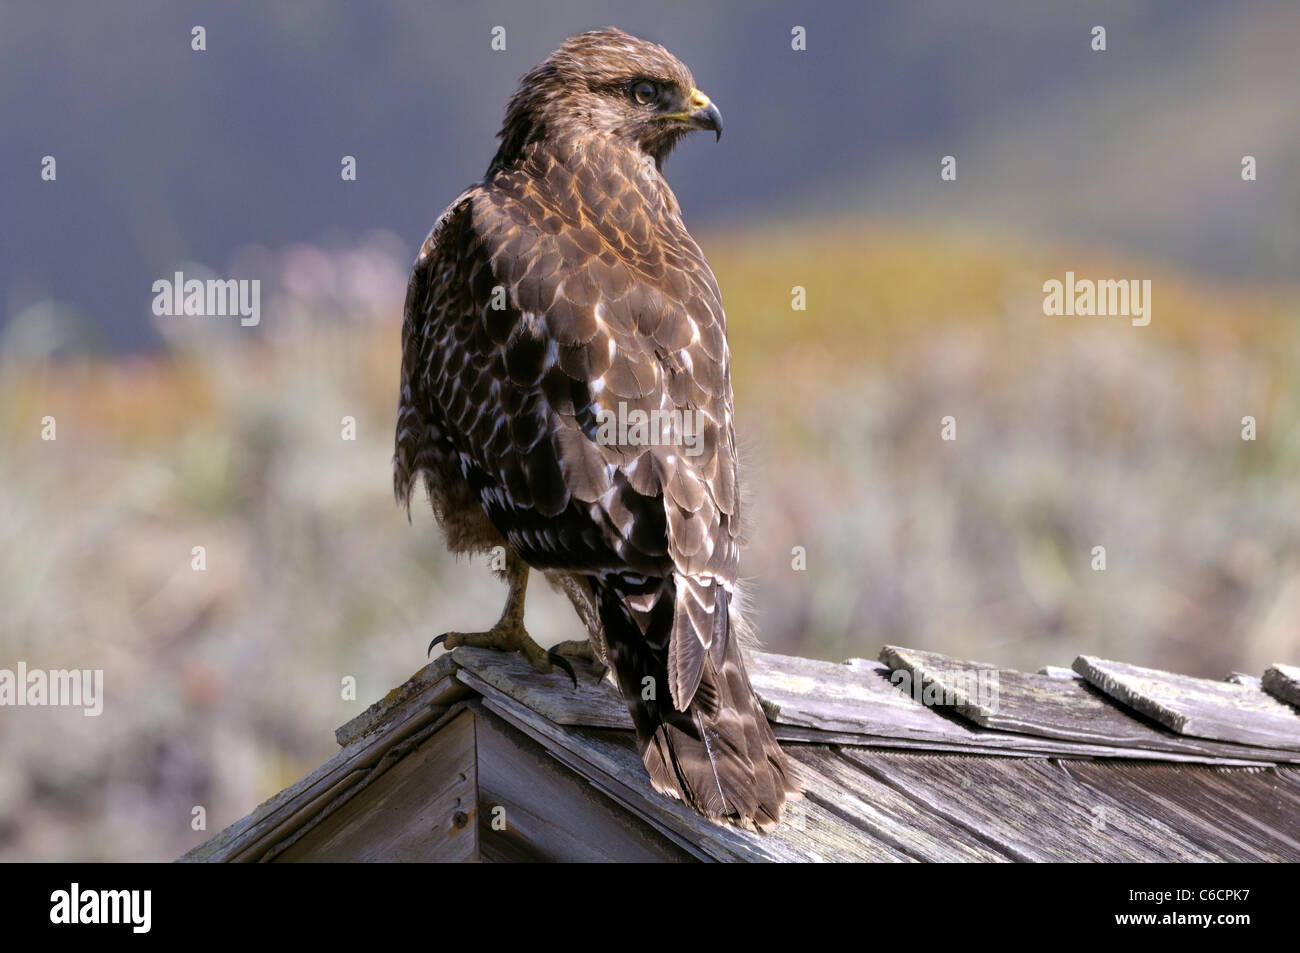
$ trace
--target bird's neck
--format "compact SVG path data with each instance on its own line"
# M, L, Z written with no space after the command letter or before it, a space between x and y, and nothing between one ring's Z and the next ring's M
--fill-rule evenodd
M657 205L659 214L680 216L680 208L654 157L613 137L588 131L529 142L505 162L494 160L486 178L489 183L499 176L521 175L538 182L545 182L576 198L584 205L596 203L621 182L634 185L646 203Z

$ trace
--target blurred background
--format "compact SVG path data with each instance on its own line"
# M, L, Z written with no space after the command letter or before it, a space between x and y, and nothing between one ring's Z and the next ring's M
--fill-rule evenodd
M106 700L99 719L66 709L0 708L0 859L172 859L331 756L334 729L418 669L432 635L494 622L505 591L483 565L448 557L427 505L406 516L391 499L391 461L403 293L411 260L439 212L487 166L506 101L523 73L572 33L610 23L668 45L727 117L725 138L688 137L665 169L724 292L752 527L742 567L766 648L838 661L896 643L1029 670L1091 654L1212 677L1300 660L1300 382L1293 370L1300 341L1300 57L1300 6L1286 2L848 2L802 5L721 0L676 8L621 1L522 3L58 3L0 6L0 668L103 668ZM261 280L261 325L244 329L234 317L154 317L152 283L179 270L187 276ZM1152 280L1151 326L1120 318L1044 317L1042 283L1071 270L1081 277ZM544 644L581 634L567 603L540 584L529 592L529 628ZM939 181L942 156L957 157L957 181ZM1241 181L1242 156L1257 157L1259 181ZM1094 24L1107 27L1107 52L1089 49ZM357 701L340 700L340 678L357 678ZM192 806L207 808L207 831L190 830ZM340 179L342 156L356 156L357 181ZM957 441L939 440L944 416L957 418ZM791 50L792 26L807 28L807 51ZM205 26L207 51L191 50L192 26ZM1258 420L1258 440L1240 439L1245 415ZM506 27L506 51L490 49L493 26ZM807 311L791 310L793 286L806 288ZM192 547L206 547L206 571L191 570ZM41 440L43 417L57 419L57 441ZM45 155L56 157L57 180L40 179ZM1097 545L1106 546L1107 571L1090 568ZM356 418L356 440L342 440L342 417Z

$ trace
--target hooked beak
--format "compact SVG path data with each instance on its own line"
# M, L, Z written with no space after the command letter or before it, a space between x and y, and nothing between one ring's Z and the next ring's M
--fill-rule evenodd
M679 112L667 114L663 118L681 122L693 129L706 129L714 131L718 140L720 140L723 123L720 111L710 100L708 96L697 89L692 88L686 104L686 108Z
M716 105L711 102L708 96L697 89L692 89L689 100L690 110L687 115L690 123L694 128L714 130L716 137L715 141L720 140L723 126L722 116Z

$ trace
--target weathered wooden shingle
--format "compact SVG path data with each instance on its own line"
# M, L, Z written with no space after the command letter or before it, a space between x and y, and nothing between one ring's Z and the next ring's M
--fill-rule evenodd
M903 854L919 860L935 862L1005 862L1015 858L990 846L975 833L954 824L861 770L824 745L796 745L787 748L808 785L807 798L821 801L827 808L875 840L892 846Z
M556 724L633 730L633 723L622 698L612 684L595 668L579 661L574 662L577 686L563 672L540 673L518 654L466 646L456 648L447 656L463 669L471 671L484 682Z
M352 795L330 812L308 818L320 823L305 824L301 831L279 841L257 860L314 861L457 862L475 860L479 854L475 805L476 770L473 715L463 708L436 732L411 749L371 782L364 797ZM459 824L457 813L462 807L466 820Z
M1267 669L1260 681L1260 687L1276 698L1292 706L1300 706L1300 667L1280 664L1276 664Z
M1295 769L1260 768L1243 770L1166 764L1062 761L1062 768L1075 780L1128 805L1132 809L1158 818L1220 860L1249 862L1300 860L1300 787L1287 784L1286 774L1295 775Z
M1078 656L1073 667L1091 683L1112 697L1181 734L1262 747L1300 750L1300 715L1294 708L1251 686L1181 675L1088 656Z
M1067 678L1020 672L985 663L961 660L935 653L886 645L881 652L882 661L896 671L906 672L908 686L935 706L948 707L984 728L1125 749L1241 760L1273 761L1290 759L1300 761L1300 751L1258 748L1185 737L1124 707L1081 677Z
M934 757L905 753L842 749L843 756L936 814L981 837L1002 853L1024 861L1187 861L1216 859L1213 853L1180 834L1156 815L1075 782L1055 760L1012 761L1008 759L961 756Z
M383 698L367 707L364 711L335 730L336 741L341 746L347 746L366 734L380 730L407 711L414 699L419 706L436 705L447 705L466 696L454 676L457 666L451 657L444 654L423 667L401 685L388 692Z
M891 685L884 665L856 660L841 664L754 652L748 666L752 682L770 720L778 726L808 729L807 740L816 740L819 735L879 739L891 738L915 743L934 742L959 746L978 744L978 736L968 728L928 708Z

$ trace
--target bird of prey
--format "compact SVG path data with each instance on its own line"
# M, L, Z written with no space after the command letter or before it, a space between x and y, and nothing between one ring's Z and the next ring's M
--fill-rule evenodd
M737 582L741 506L725 318L716 281L661 170L670 150L691 130L723 131L721 115L679 60L658 45L611 28L574 35L524 77L507 110L497 151L482 180L459 196L439 218L417 256L406 296L394 490L409 511L413 485L422 479L452 552L503 554L508 596L501 619L486 633L445 633L437 642L520 651L542 672L568 661L537 646L523 627L524 597L531 567L568 595L588 631L590 653L612 670L636 727L639 749L654 789L681 799L710 820L769 831L779 823L783 806L800 794L800 780L777 742L750 685L741 643L748 637Z

